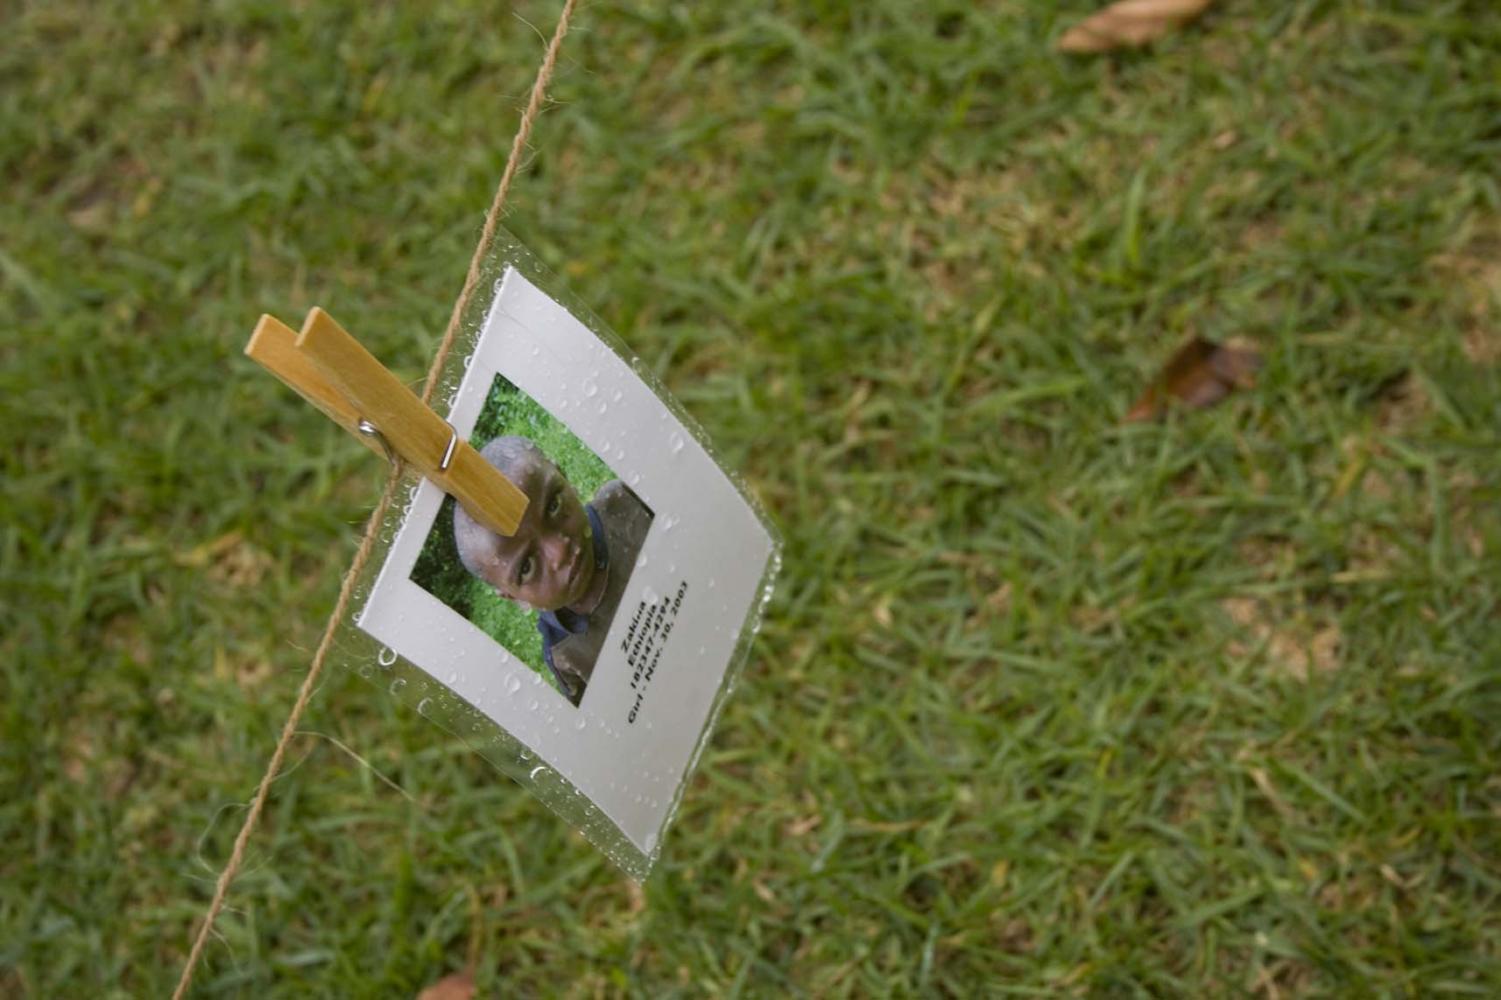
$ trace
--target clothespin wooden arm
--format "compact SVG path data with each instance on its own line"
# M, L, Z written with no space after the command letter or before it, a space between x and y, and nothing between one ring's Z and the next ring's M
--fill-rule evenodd
M380 456L390 459L386 446L455 498L478 522L502 535L513 535L528 504L527 496L493 467L418 398L321 309L314 308L299 334L269 315L262 315L244 352ZM359 425L365 419L377 429L385 447Z
M375 438L360 431L358 424L361 417L340 391L325 379L318 370L296 347L297 331L269 315L262 315L245 349L245 354L256 361L340 426L349 432L379 456L386 458L381 446Z
M355 413L374 424L393 450L461 504L470 515L491 530L506 536L514 535L528 504L527 496L482 457L471 445L459 438L450 425L431 410L322 309L313 308L295 341L295 348L326 382L340 393Z

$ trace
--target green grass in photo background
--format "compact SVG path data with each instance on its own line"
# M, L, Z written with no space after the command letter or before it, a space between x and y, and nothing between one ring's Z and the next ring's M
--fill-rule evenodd
M195 998L409 997L473 960L478 997L1501 997L1501 387L1501 5L1491 0L1217 0L1201 20L1144 51L1066 59L1051 43L1099 0L641 3L580 5L504 223L666 383L767 506L786 538L785 567L753 654L682 799L656 874L638 893L570 828L449 733L350 670L325 671L197 974ZM5 5L0 98L0 843L0 998L169 996L386 474L383 463L240 354L255 317L325 305L404 381L420 379L441 337L560 3L54 3ZM1123 428L1119 419L1167 355L1193 334L1254 339L1267 358L1257 385L1210 409Z
M536 611L525 611L513 602L499 596L489 585L470 574L460 562L453 536L454 499L446 497L411 574L411 579L486 633L551 682L543 663ZM534 441L546 456L558 465L586 504L602 484L617 477L607 465L560 421L503 376L495 377L469 440L476 449L503 435L519 435Z

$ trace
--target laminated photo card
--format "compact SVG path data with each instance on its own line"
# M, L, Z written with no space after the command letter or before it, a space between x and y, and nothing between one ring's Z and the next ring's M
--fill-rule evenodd
M778 539L737 479L717 462L694 423L602 332L598 332L542 287L550 281L521 246L504 238L489 262L488 295L476 294L459 348L435 406L458 435L526 496L526 509L513 535L491 532L429 480L413 477L383 528L381 547L357 593L352 629L375 642L374 655L356 648L362 671L460 736L528 787L638 879L649 871L684 785L759 623L778 561Z

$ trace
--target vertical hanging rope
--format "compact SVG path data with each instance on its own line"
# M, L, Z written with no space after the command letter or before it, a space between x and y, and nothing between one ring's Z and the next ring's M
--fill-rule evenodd
M221 872L173 994L173 1000L182 1000L186 995L212 929L224 905L228 890L243 862L245 850L269 796L270 787L277 776L324 667L340 623L348 610L355 584L372 554L381 523L392 502L404 469L399 457L395 462L351 564L344 577L336 602L291 710L224 867ZM422 395L424 403L431 401L440 373L455 342L465 309L479 280L485 256L493 240L505 204L557 62L561 44L568 30L576 0L566 0L532 87L463 285L429 371Z

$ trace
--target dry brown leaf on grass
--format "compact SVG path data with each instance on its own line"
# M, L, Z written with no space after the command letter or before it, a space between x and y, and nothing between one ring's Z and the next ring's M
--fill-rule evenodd
M475 972L479 956L480 944L484 933L483 906L478 892L472 885L468 887L470 924L466 966L463 970L447 975L424 988L418 995L417 1000L472 1000L476 993ZM506 894L503 887L500 891L500 902L503 906Z
M1219 402L1233 390L1251 386L1261 365L1260 351L1251 343L1235 339L1218 344L1194 336L1169 359L1153 382L1138 399L1124 418L1127 422L1150 420L1163 412L1170 401L1176 401L1191 409L1202 409Z
M1059 40L1058 47L1062 52L1084 54L1110 51L1118 48L1142 46L1187 23L1200 15L1210 6L1211 0L1118 0L1070 28Z
M417 1000L473 1000L476 987L472 974L466 970L443 977L424 989L418 996Z

